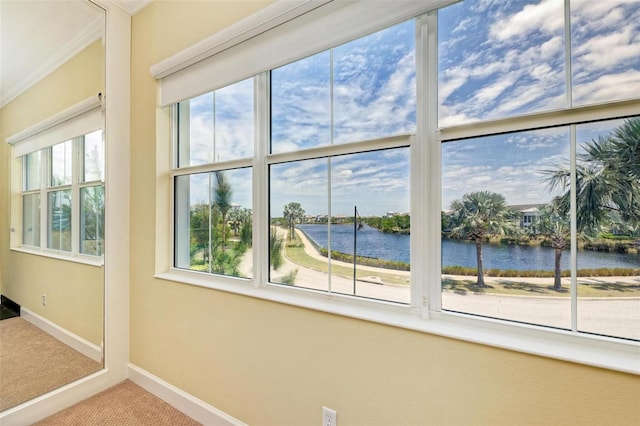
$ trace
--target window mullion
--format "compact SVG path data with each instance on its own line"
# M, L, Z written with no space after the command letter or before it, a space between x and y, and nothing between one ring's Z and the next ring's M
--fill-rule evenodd
M72 154L71 159L72 163L71 190L72 193L71 198L71 253L76 254L79 252L80 244L80 193L79 184L82 178L83 160L83 150L82 148L84 137L83 136L73 139L72 146Z
M564 17L565 55L565 95L566 97L565 104L567 108L571 108L573 106L572 71L572 65L571 56L572 58L571 46L572 42L571 37L571 31L570 0L564 0Z
M438 140L438 125L437 121L438 107L437 89L438 79L437 24L438 20L437 12L433 12L418 20L421 24L421 38L418 57L422 59L417 65L417 73L421 76L418 95L417 111L418 117L418 134L422 136L418 143L421 150L419 157L419 161L428 167L416 167L422 174L420 178L420 184L424 184L425 196L420 199L417 206L418 210L414 216L426 218L423 222L418 222L425 238L416 238L411 240L424 240L417 251L421 257L411 264L425 269L418 269L411 273L418 273L423 283L422 294L417 295L421 300L416 301L424 308L426 304L429 310L439 311L442 307L441 298L441 222L440 218L442 209L441 185L441 146ZM427 262L420 262L426 258Z
M254 276L254 287L260 287L268 282L270 262L269 258L270 230L268 201L269 175L266 158L269 151L270 135L270 74L265 71L254 78L254 111L255 115L254 144L254 152L252 172L253 210L253 254Z
M48 215L49 211L48 206L48 188L50 183L51 167L51 148L42 149L40 171L40 224L40 248L43 249L48 247L48 238L50 230L48 224Z
M570 229L570 264L571 276L570 280L571 310L571 330L577 331L577 174L577 161L576 154L577 150L576 129L576 125L571 125L570 128Z

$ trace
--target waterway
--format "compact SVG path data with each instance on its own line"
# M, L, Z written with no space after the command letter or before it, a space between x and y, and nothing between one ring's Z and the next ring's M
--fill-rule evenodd
M554 270L555 251L549 247L531 246L519 246L487 243L483 245L483 259L485 269L537 270ZM384 233L365 225L361 230L356 232L357 255L381 259L410 262L410 236ZM578 268L640 268L640 254L625 254L578 250ZM442 266L453 266L476 267L476 248L473 242L460 240L442 239ZM352 254L354 245L354 232L353 225L343 225L333 224L331 228L332 250ZM327 249L328 233L328 225L297 225L317 244ZM569 269L570 255L569 250L565 250L561 259L563 271Z

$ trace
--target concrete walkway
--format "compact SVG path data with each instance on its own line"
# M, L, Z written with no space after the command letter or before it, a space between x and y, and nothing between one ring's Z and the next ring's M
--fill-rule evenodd
M469 293L463 294L447 291L442 291L442 307L446 310L559 328L571 329L571 301L569 297L538 296L519 296ZM387 285L377 275L392 273L406 276L408 281L410 277L410 271L392 271L385 269L358 265L358 270L370 272L367 280L356 280L354 293L354 279L331 275L330 284L328 271L318 271L298 265L284 255L284 263L277 271L271 270L271 282L282 283L283 277L297 270L294 286L318 290L402 303L410 303L410 285ZM578 298L577 313L578 330L593 333L640 340L640 298ZM580 278L578 283L617 282L625 282L640 283L640 277L598 277L596 278ZM312 258L328 263L327 258L321 255L303 233L296 229L298 236L304 244L305 253ZM530 282L540 284L550 283L551 278L526 278ZM444 277L456 280L469 280L473 277L448 275ZM509 281L505 278L485 277L487 284L496 281ZM339 265L352 268L353 264L332 260L332 265ZM250 249L245 255L245 259L252 259ZM563 285L569 286L569 279L563 279ZM243 265L240 269L248 271L249 265ZM285 236L287 231L280 229L281 235Z

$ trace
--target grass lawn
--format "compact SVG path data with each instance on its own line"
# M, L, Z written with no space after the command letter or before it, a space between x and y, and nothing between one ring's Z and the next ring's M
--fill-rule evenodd
M285 255L293 262L307 268L326 273L328 262L314 258L306 254L303 247L285 247ZM409 285L409 277L394 273L391 269L389 273L374 272L364 269L366 267L358 266L356 273L357 279L366 280L367 277L374 276L379 277L384 284L397 285ZM353 268L333 263L331 268L333 275L349 278L353 278Z
M561 290L554 290L552 280L547 284L538 284L526 282L500 280L492 281L488 284L492 288L478 288L474 286L475 280L470 277L470 279L460 280L455 280L448 278L443 279L442 284L444 290L451 291L462 294L473 293L537 296L570 297L569 287L565 284ZM620 282L607 283L606 282L591 284L578 284L578 297L640 297L640 284L636 283Z

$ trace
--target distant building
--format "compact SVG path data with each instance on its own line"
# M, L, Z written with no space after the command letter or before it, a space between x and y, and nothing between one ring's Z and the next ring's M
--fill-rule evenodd
M540 208L546 204L528 204L526 205L511 205L511 207L517 210L522 214L520 222L520 227L525 228L529 227L535 220L540 214Z

